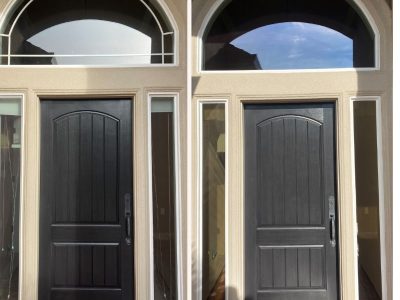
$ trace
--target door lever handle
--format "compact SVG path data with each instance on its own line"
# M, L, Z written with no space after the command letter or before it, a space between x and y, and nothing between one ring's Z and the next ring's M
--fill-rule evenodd
M335 247L336 245L336 217L335 204L335 200L334 196L330 196L329 199L329 217L330 223L329 221L330 231L330 243L332 247Z
M336 245L336 236L335 221L335 217L330 217L330 242L332 247L335 247Z
M131 245L132 243L132 220L131 201L131 195L128 193L124 195L125 209L125 231L126 235L125 240L127 245Z

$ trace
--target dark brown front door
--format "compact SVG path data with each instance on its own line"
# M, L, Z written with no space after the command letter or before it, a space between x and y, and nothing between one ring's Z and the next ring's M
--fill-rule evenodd
M245 265L246 299L285 300L338 300L338 283L335 184L334 103L322 103L320 104L245 105Z
M132 109L130 100L112 99L110 100L59 100L55 101L47 100L41 102L41 182L39 272L39 300L93 300L133 300L133 284L132 171Z

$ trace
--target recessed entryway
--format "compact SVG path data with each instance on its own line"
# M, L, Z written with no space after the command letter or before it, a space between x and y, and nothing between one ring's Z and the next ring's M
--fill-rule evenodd
M41 175L39 273L39 299L73 299L132 300L134 295L133 282L134 254L133 250L132 159L132 105L131 100L111 99L109 100L46 100L41 102Z
M333 103L318 103L320 104L244 105L245 129L245 285L246 290L245 299L303 300L338 300L338 260L337 247L338 243L336 205L335 152L335 107Z

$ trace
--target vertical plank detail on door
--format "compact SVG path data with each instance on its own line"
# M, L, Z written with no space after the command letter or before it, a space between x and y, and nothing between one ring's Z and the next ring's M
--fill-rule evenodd
M309 192L309 185L308 181L309 177L309 169L308 136L308 122L296 122L296 171L297 183L296 187L297 197L297 225L306 225L310 224L310 213Z
M93 121L93 151L92 156L93 162L93 179L92 183L93 201L92 215L93 217L92 221L96 223L100 223L104 222L105 218L104 204L105 202L105 193L104 189L105 185L105 170L104 157L105 153L104 148L105 143L104 134L104 117L100 115L92 115Z
M92 176L92 166L93 148L92 146L93 142L93 130L92 123L93 115L89 114L80 114L80 139L79 143L80 145L79 160L80 158L79 167L79 176L80 174L79 180L81 183L79 192L81 196L79 203L79 218L80 222L85 223L92 223L92 216L93 198L92 194L93 190ZM87 187L89 188L82 188L82 186Z
M309 214L310 218L309 225L322 225L322 204L321 199L322 193L321 186L321 182L323 182L323 175L321 171L322 159L320 154L321 148L321 126L308 122L308 146L309 178L309 207L310 211Z
M323 180L321 150L321 125L314 122L296 118L278 118L257 125L257 157L259 162L257 166L258 180L257 190L258 196L257 213L260 226L267 225L322 225L322 210L321 199L322 193L321 184Z
M285 195L284 199L285 209L285 224L290 225L297 224L297 200L296 185L297 179L296 172L292 172L296 165L296 134L295 125L297 121L296 119L291 119L283 119L284 133L284 159L284 184L285 188L284 191Z
M118 205L118 192L117 188L118 176L118 124L116 121L109 118L104 118L104 154L105 176L105 216L104 223L117 223L118 221L117 217Z
M55 160L56 164L55 169L55 173L56 178L58 178L57 182L59 194L55 199L55 207L56 211L54 223L64 223L68 222L69 218L68 213L68 174L66 177L66 170L68 170L68 156L69 148L62 146L63 142L68 140L69 134L68 122L64 120L63 122L56 122L54 131L55 139ZM59 158L65 158L63 159L57 159Z

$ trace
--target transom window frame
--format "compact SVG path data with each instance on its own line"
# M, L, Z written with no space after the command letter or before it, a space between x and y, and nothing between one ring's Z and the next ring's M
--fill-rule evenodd
M155 0L159 6L161 11L165 14L167 23L171 26L171 31L164 32L160 22L153 10L144 0L139 0L152 15L160 30L162 49L162 53L156 53L146 54L151 56L156 55L161 55L163 63L145 64L111 64L89 65L84 64L58 65L52 65L48 64L44 65L15 65L11 64L11 57L47 57L44 55L35 55L23 54L11 55L11 36L14 28L19 19L24 12L35 0L29 0L20 10L13 22L8 33L0 33L0 39L7 39L8 43L7 54L0 54L0 58L7 57L7 64L0 64L0 68L83 68L129 68L136 67L134 68L175 67L179 65L179 31L176 20L164 0ZM11 0L8 3L2 15L0 15L0 32L2 32L9 22L8 17L10 16L21 7L22 0ZM170 53L164 53L164 41L165 37L171 35L173 38L172 45L173 51ZM116 55L110 54L98 55L50 55L53 57L83 57L87 56L106 57L111 57ZM164 63L165 55L172 56L172 63ZM139 56L143 54L132 54L135 56Z
M196 71L200 74L244 74L267 73L299 73L322 72L338 72L379 71L381 68L381 53L380 49L381 41L380 35L377 24L365 5L361 0L351 0L353 3L360 11L365 18L367 23L371 26L372 31L374 35L374 57L375 65L374 67L356 68L326 68L318 69L314 68L306 69L270 70L205 70L203 65L204 55L204 40L207 28L208 28L212 20L218 13L224 3L229 0L217 0L211 7L205 16L196 37L197 43L197 49Z

